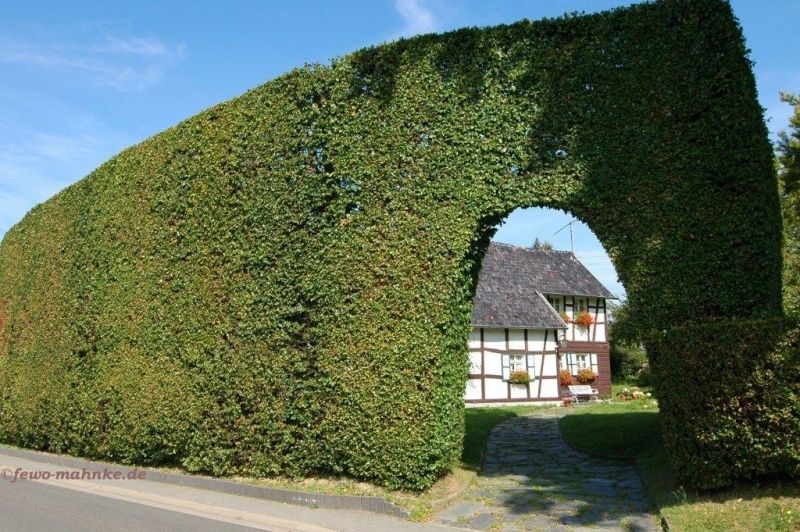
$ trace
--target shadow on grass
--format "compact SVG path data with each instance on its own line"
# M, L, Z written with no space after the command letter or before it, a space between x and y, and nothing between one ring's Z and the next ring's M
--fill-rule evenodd
M638 412L602 413L579 413L563 417L560 421L560 428L565 439L574 448L598 456L634 460L642 450L663 447L661 437L658 411Z

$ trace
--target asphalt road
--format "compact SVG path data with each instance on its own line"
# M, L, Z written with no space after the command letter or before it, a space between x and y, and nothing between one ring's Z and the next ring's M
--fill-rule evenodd
M263 530L278 532L447 532L455 529L438 523L416 523L388 516L358 511L312 508L166 483L150 481L144 478L107 478L93 479L58 477L59 473L81 473L81 469L53 465L53 456L30 452L35 460L5 454L0 449L0 531L42 532L51 531L81 532L110 531L120 532L149 531L226 532ZM114 466L82 460L87 471L101 471ZM21 480L22 472L37 473L36 480ZM48 477L41 476L42 472L50 473Z
M0 485L0 531L29 532L61 531L66 532L106 532L110 530L122 532L143 531L208 532L239 532L256 530L251 528L157 508L29 481L19 481L13 483L2 481Z

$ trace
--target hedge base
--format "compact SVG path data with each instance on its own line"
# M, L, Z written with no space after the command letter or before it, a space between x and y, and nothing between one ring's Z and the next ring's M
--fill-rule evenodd
M795 323L780 319L726 320L675 328L651 342L648 346L661 408L664 438L674 469L685 483L700 490L726 487L737 481L765 475L800 476L800 327Z

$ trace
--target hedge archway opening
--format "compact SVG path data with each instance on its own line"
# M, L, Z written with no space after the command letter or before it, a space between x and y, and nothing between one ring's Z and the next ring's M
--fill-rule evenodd
M777 401L799 383L768 378L777 371L786 372L796 336L776 345L786 327L781 320L780 221L772 155L740 29L726 3L719 0L666 0L603 13L417 37L357 52L326 65L300 68L130 148L31 212L5 236L0 251L0 440L17 445L134 463L175 463L210 474L303 475L316 471L344 474L394 487L425 489L460 456L471 291L490 228L515 207L541 205L570 211L590 225L607 248L628 291L631 307L653 334L651 363L658 376L667 444L683 477L708 488L760 473L792 470L800 456L797 405ZM696 335L674 332L704 326ZM724 353L712 342L725 337ZM767 324L775 335L756 334Z
M624 300L625 288L619 279L619 275L603 244L589 225L574 216L572 212L540 206L519 207L512 211L499 222L490 238L491 242L501 243L524 247L535 247L535 241L545 248L551 247L557 251L570 251L574 249L579 259L606 288L620 300ZM572 232L568 225L571 221Z

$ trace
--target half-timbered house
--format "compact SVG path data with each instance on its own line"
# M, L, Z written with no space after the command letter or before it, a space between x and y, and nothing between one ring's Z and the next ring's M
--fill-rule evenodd
M596 376L592 384L602 394L611 393L611 382L607 319L607 300L615 298L571 252L538 250L492 242L483 261L473 305L472 330L469 345L470 373L466 388L465 399L467 403L484 403L558 401L561 396L559 373L564 368L576 377L581 368L590 368ZM510 375L517 370L527 371L530 381L526 384L511 384Z

